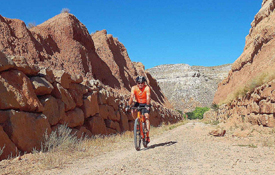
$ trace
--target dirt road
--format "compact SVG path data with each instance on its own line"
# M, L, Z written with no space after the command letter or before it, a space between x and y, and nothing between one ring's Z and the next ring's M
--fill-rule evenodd
M64 169L44 171L44 174L92 174L166 174L225 174L266 174L275 174L275 159L274 148L258 146L255 148L244 144L249 142L246 139L232 138L232 136L222 137L215 137L208 135L209 131L214 127L198 122L192 122L168 131L163 134L151 138L151 142L148 149L143 149L140 151L136 151L132 143L125 143L129 145L128 149L108 153L89 159L84 159L76 161L72 164L67 165Z

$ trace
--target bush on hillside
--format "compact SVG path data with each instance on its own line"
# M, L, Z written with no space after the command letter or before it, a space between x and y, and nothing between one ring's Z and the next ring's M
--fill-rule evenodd
M62 13L69 13L70 11L71 10L67 8L63 8L61 12Z
M30 22L29 24L28 22L27 28L30 29L36 26L35 22Z
M211 108L205 107L196 107L194 111L193 112L189 112L187 113L188 117L188 119L192 119L190 120L195 119L203 119L203 114Z

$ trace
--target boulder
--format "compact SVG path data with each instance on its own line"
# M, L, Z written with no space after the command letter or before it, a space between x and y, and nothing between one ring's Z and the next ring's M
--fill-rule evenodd
M68 90L61 86L62 85L58 83L54 83L53 86L54 86L54 90L52 91L52 95L57 98L62 100L64 102L65 106L65 110L68 111L73 109L77 106L76 105L71 95L68 91Z
M82 126L84 123L84 115L83 111L79 108L75 108L74 110L68 111L66 113L66 117L61 119L60 123L62 124L66 124L69 127L73 127Z
M39 75L43 77L52 84L52 82L53 84L55 80L54 75L52 70L48 68L43 68L41 69L40 70Z
M17 153L17 148L13 142L12 142L8 136L4 131L2 126L0 124L0 161L9 157L15 157L18 152ZM1 153L2 151L2 155Z
M91 131L90 131L84 126L79 126L81 127L77 127L78 131L76 134L77 138L82 138L85 137L83 138L88 137L88 138L92 137L92 135Z
M85 118L87 118L91 116L93 116L98 113L99 113L99 107L97 97L97 93L92 93L94 94L91 94L87 97L84 99L84 103L82 107L82 109L84 112Z
M60 84L62 84L60 85L66 89L68 89L70 86L71 81L72 83L71 75L69 74L63 70L53 70L54 77L56 82Z
M74 100L76 104L76 106L81 107L83 104L83 95L87 93L88 91L86 87L85 89L85 86L81 84L72 83L71 82L70 87L68 90Z
M226 131L226 130L219 128L214 130L213 130L209 132L209 134L217 137L221 137L225 135Z
M12 60L0 51L0 72L10 69L14 67L15 67L15 65Z
M27 61L26 58L21 56L11 56L11 60L14 62L16 69L21 71L25 74L29 76L34 76L38 74L39 72L40 71L38 66L36 65L32 65L34 64L30 65Z
M115 130L118 132L122 132L121 131L119 123L111 120L106 119L108 120L105 120L105 123L107 127Z
M126 114L122 111L120 111L120 127L122 131L128 131L129 129L128 118Z
M22 72L17 70L11 70L9 71L1 72L0 75L0 92L1 96L0 101L0 109L16 109L24 111L35 112L42 112L43 108L42 104L41 104L36 95L31 82L29 78Z
M97 135L99 134L103 135L107 134L107 129L104 121L101 117L97 116L96 116L89 118L87 121L87 128L91 131L93 135Z
M35 93L39 96L43 95L47 95L51 94L52 90L54 89L51 83L48 82L45 78L41 77L31 77L30 79L33 85Z
M46 96L40 97L40 101L42 104L44 108L43 113L47 118L51 126L52 125L56 125L59 121L61 118L60 112L63 110L60 110L57 99L56 99L52 96L48 95Z
M17 146L20 151L25 152L31 152L34 148L39 150L41 148L41 144L44 140L44 135L45 133L50 134L51 130L50 124L45 116L46 115L41 114L18 111L12 110L11 111L8 124L3 128L11 139L13 143Z
M115 112L113 107L108 105L99 105L99 112L100 116L104 119L108 119L116 121L120 121L120 114Z
M10 114L10 110L0 110L0 124L2 124L8 121Z

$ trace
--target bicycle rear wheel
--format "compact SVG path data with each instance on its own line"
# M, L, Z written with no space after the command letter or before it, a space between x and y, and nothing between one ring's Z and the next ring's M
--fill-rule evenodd
M138 152L139 151L141 146L141 142L140 127L140 123L138 118L135 119L134 128L134 140L135 148Z

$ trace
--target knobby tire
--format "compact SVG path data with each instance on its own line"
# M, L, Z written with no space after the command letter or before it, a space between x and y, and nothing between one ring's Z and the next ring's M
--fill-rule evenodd
M140 126L139 119L137 118L135 119L134 128L134 140L135 148L138 152L140 150L141 144L141 137L140 132L140 128L139 124Z

